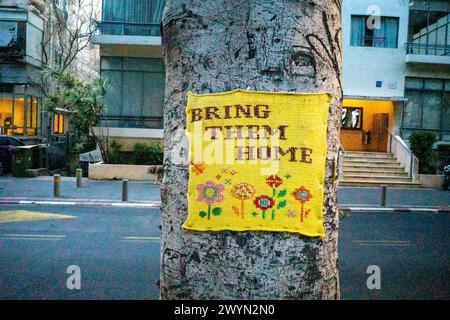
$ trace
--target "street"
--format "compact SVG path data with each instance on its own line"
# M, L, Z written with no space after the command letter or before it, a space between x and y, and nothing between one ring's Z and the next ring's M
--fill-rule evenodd
M160 294L155 283L159 278L159 209L139 208L128 209L96 206L73 207L67 206L0 206L0 210L30 210L49 213L56 213L74 216L76 218L6 223L0 223L0 299L157 299ZM66 272L69 265L78 265L81 270L81 290L67 290L66 281L69 276Z
M0 210L7 219L14 219L16 210L22 210L63 215L50 220L34 220L40 217L29 215L30 221L19 221L0 224L0 299L159 299L159 292L155 283L159 278L159 209L145 208L120 208L96 206L73 206L1 205ZM450 299L450 293L450 214L408 213L357 212L345 217L341 222L340 233L340 274L342 299ZM366 270L369 265L378 265L381 270L381 290L368 290L366 284L368 276ZM70 276L66 271L69 265L78 265L81 270L81 290L68 290L65 281Z

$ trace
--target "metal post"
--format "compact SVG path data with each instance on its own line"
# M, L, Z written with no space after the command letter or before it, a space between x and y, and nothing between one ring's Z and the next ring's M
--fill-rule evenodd
M60 197L60 192L61 176L59 174L55 174L54 176L53 183L53 191L54 197Z
M123 202L127 202L128 200L128 184L129 180L127 179L123 179L122 182L122 200Z
M387 190L387 186L385 185L384 184L381 188L381 205L382 207L386 207L386 202Z
M77 188L81 188L82 186L82 170L83 169L80 168L76 169L76 184Z

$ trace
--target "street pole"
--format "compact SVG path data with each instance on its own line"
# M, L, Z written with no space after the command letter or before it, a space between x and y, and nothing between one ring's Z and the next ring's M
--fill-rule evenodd
M123 179L122 182L122 200L123 202L127 202L128 200L128 184L129 180L127 179Z
M53 180L53 191L54 197L60 197L60 192L61 176L59 174L55 174Z
M76 184L77 188L81 188L82 186L82 169L80 168L78 169L76 169Z
M387 186L385 185L384 184L381 188L381 205L382 207L386 207L386 202L387 190Z

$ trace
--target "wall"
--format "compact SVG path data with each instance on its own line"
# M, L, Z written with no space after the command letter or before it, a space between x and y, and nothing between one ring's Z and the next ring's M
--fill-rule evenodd
M156 175L147 173L152 166L126 165L116 165L94 164L89 164L89 179L96 180L118 180L127 179L137 181L156 181Z
M405 46L407 39L409 1L377 0L379 1L367 0L343 0L343 21L342 25L343 41L343 71L344 95L349 96L384 97L403 97L404 93L404 82L406 51ZM369 15L367 11L369 7L376 3L381 10L381 16L399 17L399 36L397 49L385 48L361 47L350 47L351 15ZM383 81L382 88L376 88L376 81Z
M380 113L389 113L389 128L392 129L394 104L392 101L366 100L356 100L344 99L343 106L346 107L363 107L363 131L373 131L372 124L373 115ZM343 147L346 151L373 151L377 150L377 147L386 147L387 142L381 146L374 145L373 139L370 145L362 145L362 130L354 130L342 129L341 131L340 140Z

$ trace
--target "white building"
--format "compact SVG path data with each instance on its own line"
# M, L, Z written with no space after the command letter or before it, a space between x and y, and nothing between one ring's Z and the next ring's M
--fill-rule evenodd
M344 104L343 129L341 135L341 143L346 150L357 151L386 151L390 131L405 138L414 130L425 130L435 133L441 143L450 140L450 0L376 0L343 0L342 25Z

